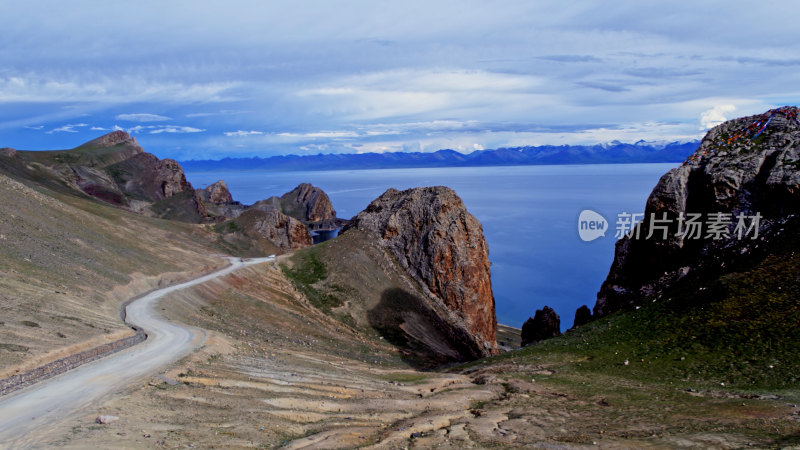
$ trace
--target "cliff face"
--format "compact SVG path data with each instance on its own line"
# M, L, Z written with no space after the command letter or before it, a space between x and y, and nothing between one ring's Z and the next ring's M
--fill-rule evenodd
M617 242L614 261L607 278L600 289L594 311L598 317L639 304L648 297L659 293L682 279L694 279L730 272L738 266L761 255L779 240L785 224L800 213L800 126L797 107L784 107L758 115L729 121L714 128L706 135L697 151L679 167L671 170L662 177L648 198L645 211L645 221L638 226L638 236L624 237ZM663 228L650 220L652 213L658 219L667 218L669 225L665 239ZM692 214L699 214L700 231L689 227L688 220ZM758 229L758 237L754 240L755 224Z
M121 189L126 193L136 198L140 198L151 201L157 201L165 199L185 191L193 191L191 184L187 181L183 170L175 160L169 159L160 159L149 153L140 153L121 162L108 167L108 171L113 174Z
M301 221L308 222L315 222L332 219L336 219L336 213L328 196L323 190L308 183L302 183L294 189L280 197L281 208L284 213Z
M198 190L199 194L204 201L216 204L231 203L234 201L228 189L227 185L222 179L216 182L203 189Z
M303 223L274 209L264 210L249 208L242 213L235 221L245 234L254 239L266 239L279 248L282 253L313 245L312 237Z
M481 225L466 209L463 203L453 190L445 187L428 187L399 191L392 189L388 190L354 218L345 229L355 228L376 233L381 239L381 245L393 255L405 271L431 295L445 305L450 314L446 319L451 325L465 330L471 339L477 355L481 356L496 353L496 322L494 298L492 293L488 255L488 246L484 238Z

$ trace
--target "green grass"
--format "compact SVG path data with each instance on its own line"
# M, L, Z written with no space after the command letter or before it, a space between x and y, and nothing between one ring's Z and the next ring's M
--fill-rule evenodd
M344 302L341 296L342 288L323 289L317 284L327 278L327 270L324 264L319 260L318 253L326 243L322 243L298 252L292 258L293 266L281 265L284 274L292 281L295 286L313 305L327 314L330 314L332 309L341 306Z
M222 222L214 225L213 230L218 233L234 233L238 231L242 231L241 226L233 220Z
M393 381L398 383L417 384L423 383L429 379L429 375L423 372L416 372L414 373L399 373L379 375L381 376L379 377L387 381Z
M782 392L796 396L800 385L800 336L797 331L800 320L800 279L797 275L800 255L789 252L782 255L772 255L750 270L726 275L704 285L690 284L666 293L662 300L650 301L640 309L612 315L593 322L557 338L499 356L495 360L513 360L568 368L578 373L617 376L634 381L653 383L672 383L688 387L702 387L729 390L762 392Z

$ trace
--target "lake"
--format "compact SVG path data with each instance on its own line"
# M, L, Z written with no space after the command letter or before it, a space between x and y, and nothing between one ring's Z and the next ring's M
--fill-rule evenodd
M323 189L330 197L339 217L350 218L359 212L388 188L405 189L420 186L444 185L454 189L463 200L470 212L482 223L490 251L492 278L498 322L518 327L539 308L551 306L561 317L562 330L572 326L575 309L584 304L593 307L600 286L607 274L613 258L616 215L622 212L643 213L646 199L661 176L678 164L604 164L587 165L440 168L290 172L234 171L187 173L187 178L197 188L202 188L220 179L225 180L235 200L248 204L275 195L280 196L302 182L308 182ZM590 242L583 242L578 235L578 215L585 209L595 210L606 218L610 229L605 236Z

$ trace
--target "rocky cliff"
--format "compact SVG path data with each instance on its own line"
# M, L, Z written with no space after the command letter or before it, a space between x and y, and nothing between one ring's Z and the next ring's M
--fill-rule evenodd
M682 280L698 280L734 271L742 265L757 260L780 242L781 236L792 231L789 223L795 221L800 210L800 126L797 107L783 107L758 115L728 121L710 130L695 153L679 167L671 170L661 178L647 200L644 221L637 226L632 235L617 241L614 261L607 278L601 287L594 310L596 317L641 304Z
M301 221L306 222L315 222L332 219L336 219L336 213L328 196L323 190L308 183L302 183L294 189L280 197L281 208L284 213Z
M217 204L230 203L234 202L232 196L224 180L220 180L203 189L197 190L203 201Z
M444 319L452 326L467 332L476 357L496 353L496 323L494 297L492 293L488 255L488 246L484 238L481 225L466 209L462 201L453 190L445 187L427 187L400 191L393 189L387 191L351 220L344 230L357 229L374 233L379 237L381 246L388 250L400 265L430 296L443 304L449 313Z
M265 239L278 247L279 252L286 252L313 245L312 237L303 223L274 209L264 210L253 208L247 208L234 222L239 229L252 239Z

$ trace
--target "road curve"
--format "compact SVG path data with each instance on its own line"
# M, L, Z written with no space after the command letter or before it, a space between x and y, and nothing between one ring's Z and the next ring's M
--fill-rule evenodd
M0 446L17 448L35 446L34 437L29 433L36 429L44 431L64 419L82 410L102 397L119 390L190 353L205 341L205 333L200 329L167 320L156 313L154 307L158 300L170 293L206 282L215 278L229 274L242 267L273 260L274 257L243 260L229 257L231 265L216 272L179 284L154 291L130 303L126 308L127 322L144 330L148 336L147 340L128 349L113 354L27 388L0 398Z

